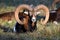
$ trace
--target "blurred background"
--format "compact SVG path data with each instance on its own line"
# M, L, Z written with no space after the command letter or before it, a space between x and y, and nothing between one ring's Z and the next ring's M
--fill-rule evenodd
M49 6L47 7L51 9L52 5L52 4L54 0L0 0L0 8L2 8L2 7L6 8L7 6L11 7L9 8L14 7L12 8L13 10L15 6L16 7L21 4L27 4L31 5L31 4L35 6L41 4L45 4L43 5ZM60 7L60 1L57 5L56 3L56 8ZM2 9L0 9L0 10L1 10Z

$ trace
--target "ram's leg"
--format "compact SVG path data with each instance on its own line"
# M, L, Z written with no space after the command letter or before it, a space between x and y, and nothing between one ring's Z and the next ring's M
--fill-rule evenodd
M30 29L28 28L28 24L27 23L24 24L24 27L28 31ZM26 21L27 22L27 21Z
M21 25L18 23L16 23L14 29L13 28L14 32L18 33L23 32L23 25Z

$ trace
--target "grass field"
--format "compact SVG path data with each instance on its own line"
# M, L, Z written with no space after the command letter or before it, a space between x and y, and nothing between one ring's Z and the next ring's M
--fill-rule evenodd
M46 24L47 25L41 25L39 21L37 23L37 30L31 33L32 32L23 33L15 34L17 33L7 32L3 32L3 29L0 29L0 40L60 40L60 22L59 25L55 25L55 24L51 22ZM15 20L11 20L13 21L10 23L6 21L4 21L0 19L0 25L7 26L5 27L13 28L16 22ZM14 6L13 8L11 7L7 7L9 8L0 8L0 12L2 13L3 12L9 11L14 11L15 10ZM13 9L14 10L12 10L12 9Z
M3 29L0 29L0 40L60 40L60 25L56 25L52 23L48 23L47 25L42 25L39 23L37 23L37 30L31 33L32 32L23 33L15 34L17 33L7 32L3 32ZM4 22L0 23L7 27L12 28L13 28L13 27L15 23L15 21L11 21L13 22L9 24L8 22Z

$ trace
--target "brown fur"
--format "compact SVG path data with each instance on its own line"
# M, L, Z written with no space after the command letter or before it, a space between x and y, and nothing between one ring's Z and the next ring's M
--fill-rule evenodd
M60 22L60 9L59 7L56 11L57 11L56 14L57 12L56 21Z
M0 14L0 19L5 20L3 21L7 20L8 21L14 19L14 12L8 12Z
M29 16L26 16L26 18L24 18L24 22L23 20L24 24L24 28L28 30L29 30L28 25Z
M22 16L23 17L24 16L23 20L22 18L24 24L23 24L25 29L28 30L29 30L28 26L29 16L28 15L23 13L19 13L19 17Z
M54 10L57 12L53 13L50 13L49 21L53 21L51 22L56 21L60 22L60 8L56 9L58 10Z

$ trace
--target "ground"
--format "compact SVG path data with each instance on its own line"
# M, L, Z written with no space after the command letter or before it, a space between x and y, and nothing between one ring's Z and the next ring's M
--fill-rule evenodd
M60 25L56 25L52 23L47 23L47 25L41 25L38 21L37 23L37 30L33 32L21 33L18 34L13 32L3 32L3 29L0 29L0 40L60 40ZM13 28L13 27L16 22L15 20L13 21L11 22L13 23L4 22L0 23L2 24L6 26L6 27Z

